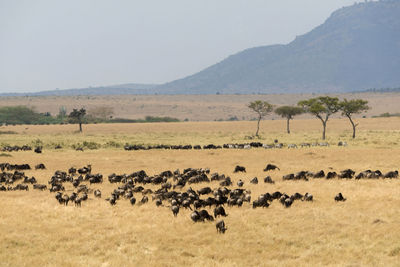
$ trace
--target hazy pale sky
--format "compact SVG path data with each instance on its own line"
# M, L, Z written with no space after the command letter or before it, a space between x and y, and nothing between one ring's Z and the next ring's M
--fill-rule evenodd
M353 4L355 0L140 0L65 0L0 0L0 92L24 92L45 90L77 88L128 83L163 83L190 75L224 59L230 55L251 47L290 42L298 35L302 35L326 20L332 12L339 8Z

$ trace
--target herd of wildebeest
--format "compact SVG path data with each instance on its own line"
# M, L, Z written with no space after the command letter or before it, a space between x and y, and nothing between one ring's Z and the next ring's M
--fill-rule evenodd
M135 150L151 150L156 149L179 150L195 150L226 149L239 149L262 148L268 149L279 148L277 149L286 147L290 149L309 147L327 147L331 145L327 142L313 143L302 143L298 145L293 143L285 145L277 140L274 140L274 143L268 144L259 142L226 144L220 145L211 144L200 146L202 145L151 145L125 144L123 149L128 151ZM31 146L27 145L20 146L16 145L11 146L3 146L0 150L6 152L29 151L35 150L33 151L37 153L42 153L43 146L37 146L33 149ZM337 145L345 147L348 144L344 141L339 141ZM74 150L80 151L84 151L84 147L78 145ZM53 149L62 149L62 145L55 145Z
M248 202L254 209L259 207L266 208L270 206L272 202L278 201L286 208L290 208L295 201L314 201L314 196L310 193L301 194L297 192L290 195L280 191L262 194L251 202L251 191L243 187L245 183L240 178L236 183L236 187L230 177L223 174L213 173L207 168L196 169L188 168L182 171L178 169L174 171L167 170L153 176L149 175L143 170L138 171L128 174L111 174L107 176L109 184L115 184L116 188L105 199L112 207L120 201L128 201L132 205L144 205L151 200L158 207L169 207L174 216L178 216L180 210L187 209L191 211L190 218L193 222L213 221L219 217L228 216L224 207L240 207ZM93 173L91 164L81 168L72 167L66 171L57 170L51 177L47 184L39 184L35 178L26 176L24 172L31 169L30 164L18 164L0 163L0 191L29 190L29 184L33 189L43 191L48 190L52 193L59 204L67 206L71 202L77 207L81 207L82 203L91 198L102 198L102 192L95 186L103 182L103 175L99 173ZM367 170L357 173L349 168L338 173L333 171L326 173L322 170L316 172L304 171L283 175L282 180L334 179L376 179L381 178L389 179L398 178L398 170L384 173L378 170ZM214 182L218 183L218 187L205 186L195 191L190 185ZM227 229L224 220L219 220L216 224L217 233L224 233ZM272 172L280 168L273 164L267 164L263 171ZM233 173L246 172L246 168L242 166L235 166ZM336 201L346 201L341 192L332 197ZM262 181L273 184L273 179L268 174ZM34 166L36 170L47 169L43 163ZM251 184L258 184L258 177L249 180ZM146 185L152 185L152 189Z

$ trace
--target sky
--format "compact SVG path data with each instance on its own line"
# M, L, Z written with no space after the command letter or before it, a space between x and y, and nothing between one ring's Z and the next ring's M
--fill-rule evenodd
M0 0L0 92L29 92L46 90L79 88L130 83L146 83L155 84L164 83L190 75L245 49L258 46L289 43L297 36L306 33L324 22L334 10L354 4L353 0L125 0Z

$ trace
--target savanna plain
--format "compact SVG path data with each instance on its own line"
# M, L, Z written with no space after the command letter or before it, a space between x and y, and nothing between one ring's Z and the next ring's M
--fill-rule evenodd
M258 142L273 143L275 139L284 144L321 141L321 123L316 119L298 119L291 122L291 135L285 133L286 122L282 120L261 121L261 138L256 140L247 139L255 132L256 121L216 122L195 122L136 124L105 124L83 125L83 133L76 132L78 125L2 126L0 138L1 145L43 145L43 153L37 154L32 151L6 152L1 154L0 161L16 164L28 163L32 166L43 162L47 170L27 170L24 174L35 177L42 184L46 184L56 170L66 171L73 166L78 168L91 164L93 173L103 173L104 183L87 186L102 190L102 198L95 198L91 192L88 200L82 203L82 207L60 205L49 191L36 191L30 186L29 191L0 191L0 265L9 266L250 266L400 266L400 183L398 179L315 179L295 181L282 181L283 175L304 170L315 172L320 170L337 172L350 168L358 172L368 169L386 172L400 169L400 118L358 118L357 136L353 141L349 120L335 118L328 122L327 140L329 147L266 149L262 148L202 150L154 150L124 151L123 144L187 144L196 145ZM252 201L266 192L310 193L315 197L313 202L295 201L290 208L285 208L276 200L267 208L254 208L246 201L242 207L225 207L228 215L224 220L228 229L224 234L218 234L214 222L194 223L190 217L191 210L182 209L175 218L166 202L158 208L151 199L146 204L131 206L128 200L121 200L113 207L105 200L118 185L108 183L107 176L112 173L122 174L142 170L151 176L167 170L190 168L205 168L232 177L233 185L229 188L237 188L236 183L240 178L245 182L243 187L251 191ZM206 186L219 187L218 181L190 185L194 190ZM262 171L268 163L277 165L281 169L268 172ZM334 196L340 192L348 199L344 202L334 202ZM233 173L236 164L246 167L247 173ZM94 148L77 151L73 148L85 143ZM263 183L263 177L271 176L275 184ZM258 176L259 184L251 184L250 179ZM339 141L347 141L348 147L337 146ZM155 190L160 186L146 185L143 187ZM73 186L66 186L66 194L73 191ZM176 190L185 192L189 185ZM135 193L139 200L142 193ZM63 148L55 150L57 144Z

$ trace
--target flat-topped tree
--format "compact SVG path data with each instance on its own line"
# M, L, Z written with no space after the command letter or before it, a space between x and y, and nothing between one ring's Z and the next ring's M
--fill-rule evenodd
M81 110L75 109L73 109L73 110L69 115L70 120L75 123L78 123L79 125L79 129L81 133L82 131L82 125L84 117L86 114L86 110L83 108L79 109Z
M260 120L263 118L273 110L273 105L272 105L265 101L257 100L256 101L250 102L248 106L249 108L258 114L257 130L256 131L255 136L259 137L258 136Z
M326 138L326 128L327 122L330 116L340 110L340 105L338 97L320 96L322 97L313 98L305 100L298 102L298 106L302 107L306 112L311 114L315 116L322 121L323 128L322 139L325 140Z
M276 109L275 108L275 113L280 116L287 119L287 133L290 134L290 128L289 123L290 125L290 120L292 120L294 116L304 113L304 109L302 107L290 106L282 106Z
M368 104L368 101L360 99L356 99L350 100L344 99L340 104L340 110L342 111L342 115L347 117L349 120L351 124L353 129L353 133L352 137L355 138L356 128L359 125L353 121L352 116L355 114L359 114L363 112L368 110L370 107L366 104Z

